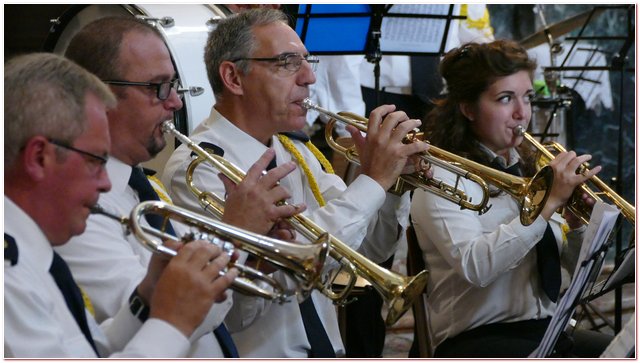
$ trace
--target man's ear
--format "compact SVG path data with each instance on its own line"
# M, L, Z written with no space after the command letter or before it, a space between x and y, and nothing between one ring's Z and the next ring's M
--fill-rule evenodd
M237 95L243 95L243 80L241 72L235 63L228 61L224 61L220 66L219 70L221 78L225 88L229 90L232 94Z
M460 103L459 105L459 109L462 114L470 121L474 121L475 117L475 115L473 106L467 103Z
M49 143L47 139L42 136L36 136L28 140L23 149L22 154L18 157L23 159L25 172L31 176L35 180L40 180L44 178L46 174L46 170L47 166L56 161L55 148L53 144Z

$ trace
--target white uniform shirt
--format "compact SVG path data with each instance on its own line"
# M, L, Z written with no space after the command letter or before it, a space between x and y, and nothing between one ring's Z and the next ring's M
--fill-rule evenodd
M327 204L321 209L313 195L303 171L299 167L280 181L281 185L289 191L292 196L288 203L305 203L308 208L304 214L327 231L376 262L383 262L394 252L397 241L397 223L406 226L408 210L408 192L402 198L386 194L377 182L364 175L360 175L347 187L339 176L325 173L316 159L301 142L293 141L297 149L304 157L317 181L321 192ZM235 294L235 304L226 320L242 357L282 357L305 358L310 347L305 333L298 306L295 302L281 305L270 304L264 300ZM196 144L204 141L215 144L224 150L224 157L246 172L265 151L267 147L239 129L213 109L211 116L196 128L190 137ZM162 180L176 204L198 211L202 210L196 199L187 188L185 175L191 151L183 144L173 154L166 165ZM313 297L316 308L338 356L345 354L338 327L335 307L329 299L314 290ZM224 187L214 168L201 164L196 170L194 178L199 189L215 193L220 196L225 196ZM276 137L272 137L271 144L276 153L276 159L278 166L293 159ZM284 275L277 271L274 276L282 280ZM298 240L302 240L302 236L298 233ZM367 242L360 244L366 238Z
M91 215L87 222L87 227L84 233L72 239L66 244L55 249L67 262L77 282L89 296L94 307L97 321L102 321L114 315L123 304L128 305L128 298L146 274L151 254L132 234L125 236L123 227L116 221L101 215ZM131 211L140 201L137 193L128 184L132 167L112 157L107 164L107 169L113 188L107 193L100 194L99 204L109 212L128 217ZM224 303L214 304L205 320L191 337L193 344L189 357L224 357L222 351L212 332L223 320L232 303L229 297ZM174 225L175 232L180 235L182 225ZM148 225L143 217L143 224Z
M12 266L10 261L5 260L4 277L4 357L32 358L96 358L95 352L83 334L66 304L63 296L49 270L53 259L53 249L43 233L35 222L5 195L5 232L15 239L18 252L17 263ZM189 342L185 336L172 326L162 320L150 318L143 324L132 315L127 304L114 314L115 318L99 326L90 314L86 314L89 327L97 348L102 357L153 357L174 358L183 357L187 354Z
M488 200L492 208L482 216L471 210L460 210L459 206L432 193L417 189L412 198L411 216L427 268L430 272L427 288L427 303L430 337L433 347L462 332L479 326L497 322L512 322L550 317L554 312L557 305L550 301L542 289L537 270L535 245L542 238L548 223L540 216L529 226L523 226L519 220L519 208L514 198L504 193ZM557 240L559 251L568 245L570 249L561 255L563 266L572 273L578 255L583 228L567 233L568 243L563 243L561 225L564 220L555 213L549 223ZM481 187L463 178L458 186L475 201L481 200ZM455 186L455 175L436 166L433 177Z

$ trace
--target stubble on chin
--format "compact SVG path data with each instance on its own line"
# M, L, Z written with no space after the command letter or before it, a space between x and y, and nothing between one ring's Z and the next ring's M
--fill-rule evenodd
M150 159L152 159L164 149L167 143L163 136L159 137L161 138L157 138L153 137L150 139L146 149L150 156Z

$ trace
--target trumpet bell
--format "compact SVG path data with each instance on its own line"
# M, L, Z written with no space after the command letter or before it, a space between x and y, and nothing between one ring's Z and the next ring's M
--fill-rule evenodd
M92 213L101 214L116 220L135 236L139 242L152 252L175 256L177 252L165 246L163 240L171 240L186 243L196 239L203 239L221 248L223 252L232 255L235 249L239 249L271 263L297 281L298 287L295 291L287 290L277 281L255 269L233 262L227 267L236 267L240 272L240 277L234 280L231 287L238 292L284 303L294 294L298 294L305 298L310 294L311 289L319 283L326 259L329 254L328 234L320 235L315 244L303 245L286 242L256 234L160 201L145 201L133 208L129 218L116 216L97 206L92 209ZM174 236L163 231L141 224L141 219L149 214L159 215L166 221L178 222L191 228L192 232L179 236ZM271 286L273 291L259 287L254 281L262 281Z
M550 185L552 185L554 176L553 170L548 165L537 172L527 183L525 187L526 192L521 199L520 214L520 220L523 225L527 226L533 223L542 210L549 196Z
M406 278L405 279L402 284L396 285L393 297L389 299L389 310L384 323L389 327L399 320L402 315L410 309L413 303L424 291L426 287L428 276L428 270L424 270L412 277Z
M589 221L593 207L585 202L582 197L585 194L595 201L602 201L601 196L605 197L619 208L623 216L635 227L635 207L624 199L598 177L594 176L586 182L577 187L567 203L567 208L582 220L586 225ZM525 132L523 127L519 127L514 130L515 135L523 136L537 151L537 168L545 168L554 159L556 154L567 150L558 143L554 142L542 144L536 140L533 136ZM585 164L579 168L578 173L584 173L587 171L587 165Z

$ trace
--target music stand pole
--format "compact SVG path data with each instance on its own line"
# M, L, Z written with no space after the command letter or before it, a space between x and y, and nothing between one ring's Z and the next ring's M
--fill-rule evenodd
M380 44L381 32L381 28L384 5L370 5L372 10L371 28L368 36L369 40L367 46L366 60L370 63L374 63L374 89L377 105L381 104L380 75L381 75L380 66L380 62L382 57L382 53Z
M623 110L624 102L624 78L625 72L624 68L625 64L628 60L627 55L629 49L635 38L633 27L631 21L632 9L630 6L627 10L627 38L617 55L612 58L612 68L617 68L620 73L620 89L619 112L618 149L618 157L617 174L616 189L620 196L622 192L622 184L623 172L622 168L623 162L623 138L624 114ZM614 308L614 330L616 334L622 329L622 284L615 289ZM623 260L620 252L622 249L622 233L618 233L616 237L616 250L614 268L618 268ZM622 223L619 219L618 223Z

